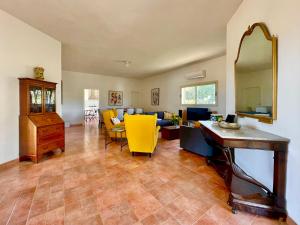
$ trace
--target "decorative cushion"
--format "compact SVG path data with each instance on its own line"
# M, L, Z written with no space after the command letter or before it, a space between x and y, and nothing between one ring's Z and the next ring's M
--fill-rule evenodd
M124 109L122 108L117 108L116 111L117 111L117 115L114 117L116 117L121 121L125 120L124 119Z
M115 125L120 124L120 120L116 117L112 117L114 118L111 118L112 123Z
M173 114L168 112L164 112L164 119L168 120L172 120Z
M164 119L164 112L162 111L158 111L157 113L157 117L160 119Z

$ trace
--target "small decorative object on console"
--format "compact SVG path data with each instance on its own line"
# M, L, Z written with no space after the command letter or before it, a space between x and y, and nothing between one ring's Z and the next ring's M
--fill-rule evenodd
M229 123L233 123L237 122L237 118L236 115L232 114L228 114L226 118L225 122Z
M34 69L35 79L44 80L44 68L42 67L34 67Z
M237 123L230 123L223 121L219 122L218 123L219 127L227 129L240 129L241 125Z
M218 122L223 120L223 114L211 114L210 116L210 120L213 121L214 121Z

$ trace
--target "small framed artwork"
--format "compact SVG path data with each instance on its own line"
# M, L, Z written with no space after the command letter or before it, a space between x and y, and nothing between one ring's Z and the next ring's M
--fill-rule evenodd
M122 106L123 104L123 92L121 91L109 91L108 94L108 105L113 106Z
M153 88L155 89L151 89L151 105L159 105L160 89L158 88Z

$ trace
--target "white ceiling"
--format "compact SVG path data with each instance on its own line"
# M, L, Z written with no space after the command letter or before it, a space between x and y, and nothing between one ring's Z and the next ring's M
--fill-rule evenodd
M131 77L142 77L172 69L193 62L203 60L225 53L226 24L234 13L242 0L126 0L7 0L0 0L0 8L62 42L62 66L64 70L100 74ZM117 60L128 60L133 62L128 68L121 63L114 62Z

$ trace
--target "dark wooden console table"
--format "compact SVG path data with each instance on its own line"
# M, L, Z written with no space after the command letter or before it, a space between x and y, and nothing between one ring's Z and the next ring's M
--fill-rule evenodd
M228 203L232 208L234 214L237 210L246 211L254 214L285 219L287 215L285 194L286 190L286 177L287 155L289 139L285 138L255 129L246 127L242 127L238 130L230 130L222 128L210 121L201 121L203 131L209 135L218 145L222 146L225 155L228 161L227 164L230 167L231 175L226 177L226 183L230 191ZM236 165L234 161L234 148L254 149L272 151L274 152L274 165L273 186L273 190L271 191L265 186L246 174L243 170Z

